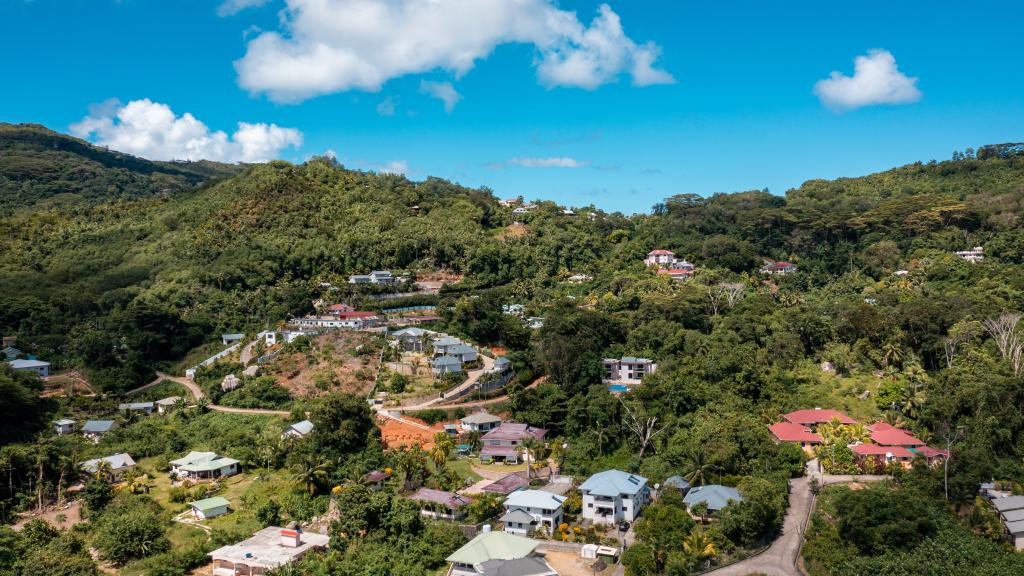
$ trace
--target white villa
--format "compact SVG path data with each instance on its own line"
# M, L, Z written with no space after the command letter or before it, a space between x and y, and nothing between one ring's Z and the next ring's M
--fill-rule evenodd
M504 525L504 531L515 534L526 535L532 530L544 527L550 534L563 520L563 512L562 505L567 497L540 490L522 490L511 493L503 504L506 512L501 519Z
M308 435L314 428L314 424L308 419L289 425L282 433L282 438L302 438Z
M630 385L640 384L643 377L656 371L659 366L654 361L646 358L642 358L626 356L619 359L603 359L604 375L604 379L606 383L618 383Z
M459 422L460 429L467 432L487 432L501 425L502 419L485 411L480 411L463 417Z
M430 361L433 377L442 376L446 374L453 374L463 372L462 363L459 359L452 356L441 356Z
M958 251L955 254L959 257L971 263L976 263L984 260L984 248L980 246L977 246L970 250Z
M388 285L396 283L396 279L390 271L373 271L367 275L351 275L348 280L349 284L384 284Z
M618 470L608 470L596 474L587 479L580 487L583 500L582 517L597 523L613 524L623 521L633 522L650 501L650 488L646 478Z
M239 461L230 458L219 456L214 452L205 452L191 451L184 457L170 462L172 477L180 480L187 479L192 481L209 480L233 475L239 473Z

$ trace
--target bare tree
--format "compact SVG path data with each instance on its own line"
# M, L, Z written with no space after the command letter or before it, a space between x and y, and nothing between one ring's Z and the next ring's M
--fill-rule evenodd
M741 283L723 283L718 286L724 296L729 307L732 308L738 301L744 297L746 288L745 284Z
M641 407L632 407L623 400L621 395L618 395L619 400L622 405L626 415L625 424L634 434L637 438L640 445L639 457L642 458L646 450L656 436L665 430L667 426L657 427L658 418L653 416L648 416L645 410Z
M953 426L947 421L941 425L938 436L946 443L946 455L943 462L944 482L944 490L945 498L948 502L949 497L948 492L948 471L949 463L952 457L952 450L954 445L962 439L967 429L962 426Z
M719 312L723 295L718 286L708 286L707 289L708 306L712 316L717 316Z
M1021 339L1017 327L1023 316L1019 313L1004 313L997 317L986 319L983 323L985 327L994 340L1003 358L1010 362L1015 377L1019 376L1024 365L1024 343Z

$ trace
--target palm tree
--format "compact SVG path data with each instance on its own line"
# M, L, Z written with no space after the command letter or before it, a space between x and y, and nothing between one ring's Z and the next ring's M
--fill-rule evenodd
M525 453L527 466L528 479L532 478L532 469L542 446L539 440L533 437L525 437L521 443L521 447Z
M322 455L308 457L300 463L294 475L295 480L303 483L310 495L314 494L317 485L327 479L330 463L327 458Z
M683 549L685 554L699 563L703 563L704 569L708 566L717 553L714 543L701 529L695 529L682 541Z
M96 465L95 477L99 480L109 482L113 480L113 475L112 466L110 462L106 460L100 460Z
M693 486L701 486L705 484L707 477L714 467L707 459L706 449L702 446L690 452L685 461L684 465L685 469L684 478Z
M429 451L429 456L437 468L441 468L446 463L449 456L454 447L454 443L449 435L445 432L439 432L435 434L433 439L434 445Z
M885 343L882 348L883 352L883 366L888 366L891 364L899 364L903 357L902 350L898 344L890 341Z
M926 399L924 393L918 389L916 385L905 388L901 396L899 403L899 409L902 414L911 419L915 420L919 414L920 408L924 403Z

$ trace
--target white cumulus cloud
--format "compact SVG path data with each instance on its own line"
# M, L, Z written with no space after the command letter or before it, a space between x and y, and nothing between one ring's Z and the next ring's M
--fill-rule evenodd
M876 49L854 59L854 76L847 76L838 71L833 71L828 79L819 80L815 85L814 92L825 105L836 110L845 110L854 109L870 105L911 103L920 100L922 94L916 85L919 78L907 76L899 71L894 57L889 51Z
M589 162L581 161L571 157L516 157L508 161L508 164L528 168L579 168L589 165Z
M168 105L143 99L131 101L125 104L112 100L90 107L89 115L70 127L72 133L78 137L90 139L99 144L115 150L154 160L196 160L203 159L226 162L261 162L277 158L282 150L290 146L300 147L304 137L298 129L280 127L274 124L239 122L237 130L230 136L223 131L213 131L188 112L178 117Z
M277 102L297 102L322 94L351 90L377 91L389 79L441 69L460 77L472 69L477 61L486 57L500 44L515 43L532 45L538 50L534 63L541 82L548 86L571 86L591 89L627 74L637 86L675 82L671 74L654 66L661 49L653 43L638 44L625 35L619 17L606 3L600 6L596 17L588 26L581 22L575 12L559 9L554 0L286 0L281 30L264 32L249 42L244 57L235 62L240 86L253 93L263 93Z
M230 16L249 8L261 6L268 3L271 0L225 0L218 6L218 15L223 16Z
M450 82L440 82L421 80L419 91L422 93L427 94L442 101L444 105L445 112L450 114L453 110L455 106L463 97L459 94Z
M407 175L409 171L408 161L402 160L392 160L379 168L378 172L384 174Z
M377 105L376 110L379 116L392 116L395 114L397 103L397 99L391 96L387 96Z

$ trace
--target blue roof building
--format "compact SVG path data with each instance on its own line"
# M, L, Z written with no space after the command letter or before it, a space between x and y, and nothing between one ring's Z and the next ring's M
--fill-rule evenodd
M691 488L684 498L684 503L690 508L697 504L702 502L706 503L709 510L713 512L720 510L728 506L730 502L742 502L743 498L735 488L719 485L705 485Z

